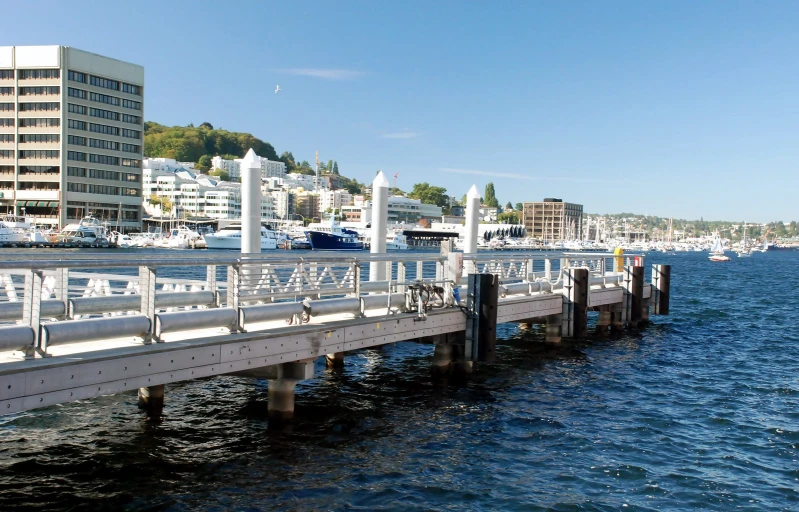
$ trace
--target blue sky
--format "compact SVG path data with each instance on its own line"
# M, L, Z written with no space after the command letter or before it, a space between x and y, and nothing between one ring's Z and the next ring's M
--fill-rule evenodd
M399 174L398 187L405 189L420 181L446 187L450 195L462 196L474 182L481 190L491 180L501 202L531 201L553 196L580 203L590 212L633 212L675 217L759 221L795 219L798 194L799 62L799 2L389 2L141 1L124 3L67 1L36 3L40 15L32 16L28 2L8 2L2 9L5 20L0 45L63 44L141 64L146 68L145 119L171 125L209 121L216 127L251 133L309 162L318 148L321 160L336 159L343 174L370 182L377 169Z

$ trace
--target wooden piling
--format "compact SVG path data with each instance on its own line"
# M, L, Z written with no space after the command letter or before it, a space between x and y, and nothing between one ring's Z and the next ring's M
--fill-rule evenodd
M669 315L670 275L671 265L662 265L653 265L652 280L652 292L654 300L653 314L658 315Z
M143 387L138 389L138 405L140 409L144 410L149 418L154 419L160 418L162 416L164 404L164 385L155 385L157 386Z
M642 324L642 310L644 303L643 295L644 275L644 268L639 266L629 267L631 278L629 292L631 296L630 311L630 327L636 328Z

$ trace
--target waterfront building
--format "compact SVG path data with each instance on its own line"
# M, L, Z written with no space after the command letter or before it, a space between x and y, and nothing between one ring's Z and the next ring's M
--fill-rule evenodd
M125 232L141 229L144 84L144 67L64 46L0 46L0 210L35 217L37 224L61 227L91 213L114 229Z
M582 231L583 205L564 202L560 199L552 198L546 198L540 202L523 202L523 222L528 236L545 242L549 242L576 239Z
M343 206L351 205L353 201L353 197L347 190L323 190L319 192L320 204L320 210L323 212L335 210L340 211Z
M224 159L220 156L213 156L211 165L213 169L220 169L227 172L231 180L235 181L241 179L241 163L242 159L238 159L230 160ZM285 163L277 161L271 161L264 157L259 156L262 172L262 178L266 178L283 177L286 173L286 167Z

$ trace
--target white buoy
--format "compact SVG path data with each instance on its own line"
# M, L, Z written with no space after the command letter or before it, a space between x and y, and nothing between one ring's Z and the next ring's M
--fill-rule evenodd
M381 254L386 252L388 205L389 182L381 170L377 175L372 184L372 212L371 245L370 252L373 254ZM370 281L379 281L386 280L386 266L385 262L372 262L370 265Z
M260 233L261 223L261 204L262 200L261 183L261 163L259 158L251 147L241 162L240 167L242 184L241 207L242 214L241 239L241 254L261 253Z
M477 242L479 218L480 200L480 193L474 184L469 190L467 194L466 209L464 248L464 253L477 253Z

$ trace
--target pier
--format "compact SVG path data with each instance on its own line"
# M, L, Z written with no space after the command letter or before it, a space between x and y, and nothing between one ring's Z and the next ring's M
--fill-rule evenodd
M536 323L546 324L546 343L559 344L587 336L589 310L598 312L595 328L599 334L645 325L650 314L668 314L670 269L667 265L653 265L651 283L644 282L644 255L595 253L516 253L494 254L453 252L447 243L439 253L339 254L281 255L198 253L166 254L45 254L7 255L0 265L0 415L138 389L140 405L155 416L169 399L164 384L226 374L268 379L270 418L280 422L293 418L295 382L313 377L313 361L324 356L331 366L345 365L347 352L411 339L432 345L434 373L458 372L468 376L473 364L495 360L496 324L513 321L524 328Z

